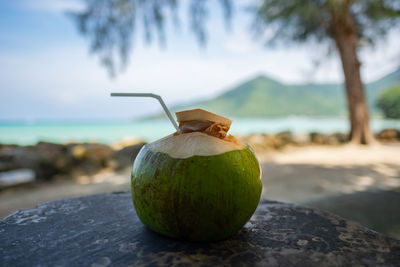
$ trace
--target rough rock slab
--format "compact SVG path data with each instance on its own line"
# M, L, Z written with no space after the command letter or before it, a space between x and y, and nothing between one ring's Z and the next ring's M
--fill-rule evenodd
M40 205L36 209L19 211L0 221L0 266L144 266L187 266L191 265L220 266L228 265L249 266L395 266L400 264L400 241L389 238L356 224L325 212L278 202L265 201L260 204L254 216L237 235L229 240L207 244L182 242L161 236L147 229L139 220L134 211L129 191L117 193L97 195L52 202Z

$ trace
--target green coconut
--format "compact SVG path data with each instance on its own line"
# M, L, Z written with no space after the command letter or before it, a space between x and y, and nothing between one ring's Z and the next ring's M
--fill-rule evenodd
M131 184L133 201L137 215L144 224L154 231L167 236L179 239L207 242L225 239L236 234L251 217L259 203L262 187L260 176L260 166L252 150L247 146L239 142L234 138L220 138L201 132L189 132L175 135L171 135L143 147L137 156L133 165Z

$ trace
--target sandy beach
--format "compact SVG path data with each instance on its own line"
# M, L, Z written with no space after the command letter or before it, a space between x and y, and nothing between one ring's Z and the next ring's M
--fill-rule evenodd
M311 206L332 211L343 216L352 217L352 213L342 211L357 204L354 208L364 213L368 217L369 211L386 210L387 215L393 214L400 205L400 142L388 144L378 144L370 147L346 145L334 146L323 146L313 145L301 147L287 147L282 150L271 150L257 154L262 167L263 190L262 197L268 199ZM84 195L124 190L129 190L130 172L129 168L117 173L111 172L106 170L93 176L80 176L76 181L68 180L57 181L7 189L0 192L0 218L18 210L33 208L39 203ZM400 233L400 225L391 223L391 229L386 225L380 226L368 225L368 218L364 219L365 224L370 227L389 229L388 233L394 236ZM343 207L338 209L338 205ZM379 204L380 208L375 207ZM394 210L390 210L391 206Z
M369 147L347 145L339 146L310 146L299 148L288 148L283 151L260 157L262 164L264 189L263 196L265 198L294 203L305 203L327 197L370 190L392 190L400 187L400 143L389 144L379 144Z

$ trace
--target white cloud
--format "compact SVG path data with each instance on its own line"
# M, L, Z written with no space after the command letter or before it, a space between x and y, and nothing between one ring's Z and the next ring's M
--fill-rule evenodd
M399 48L400 40L400 33L398 29L397 29L390 32L386 39L382 39L377 43L376 47L368 48L364 49L359 55L362 63L361 68L363 76L363 80L368 82L373 81L377 79L391 71L400 66L400 52Z
M230 36L226 41L224 46L226 50L234 54L243 54L248 53L254 50L259 50L261 45L254 42L251 38L248 33L244 32L240 32L238 33Z

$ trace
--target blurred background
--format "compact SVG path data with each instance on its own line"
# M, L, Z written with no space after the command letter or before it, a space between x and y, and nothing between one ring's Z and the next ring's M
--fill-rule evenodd
M17 210L31 208L42 202L76 196L129 189L129 174L132 163L141 146L175 132L155 99L111 98L110 92L143 92L160 94L172 111L194 108L203 108L234 120L229 132L254 147L263 169L263 198L289 202L324 209L396 238L400 239L400 80L400 1L364 0L291 1L287 0L204 1L186 0L148 1L136 0L0 0L0 218Z

